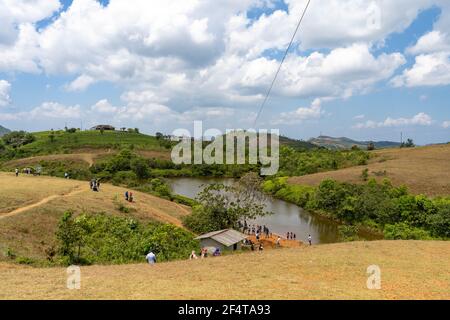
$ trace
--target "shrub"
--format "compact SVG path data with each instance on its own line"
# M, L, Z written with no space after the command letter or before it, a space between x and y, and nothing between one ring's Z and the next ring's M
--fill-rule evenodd
M122 263L143 261L147 253L151 250L157 255L158 261L163 261L187 258L192 250L198 249L198 243L190 232L172 225L153 222L145 225L133 219L106 215L102 214L88 215L83 214L75 219L71 216L67 219L68 215L63 217L64 223L58 228L58 234L65 233L65 224L74 225L79 231L80 239L74 242L79 254L77 258L78 263L83 264L106 263ZM60 253L59 262L67 264L72 263L71 250L66 250L67 245L60 242L60 247L58 251Z
M369 172L368 168L365 168L362 172L361 177L363 181L367 181L369 177Z
M135 158L130 161L130 166L131 170L135 173L137 178L143 180L141 179L146 179L150 177L150 172L148 164L146 160L142 158Z
M3 136L2 139L6 145L10 146L13 148L17 148L24 145L34 142L36 140L35 136L30 133L28 133L24 131L13 131Z
M359 230L357 226L349 225L343 225L338 227L338 231L340 240L345 242L352 241L358 241L359 239L358 234Z
M384 231L384 235L386 239L397 240L427 240L431 239L431 238L428 232L422 229L417 228L409 226L407 223L402 222L394 225L386 225Z

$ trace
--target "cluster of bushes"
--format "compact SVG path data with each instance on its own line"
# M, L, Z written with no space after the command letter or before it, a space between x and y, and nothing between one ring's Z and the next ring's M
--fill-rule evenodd
M13 158L18 155L20 156L22 153L20 147L27 145L35 141L36 139L32 134L24 131L13 131L2 136L0 140L0 159L9 159Z
M72 264L125 263L144 261L146 254L151 250L157 255L158 261L166 261L180 259L186 259L192 251L198 249L199 244L191 233L173 225L154 222L145 224L132 219L101 214L91 215L83 214L75 218L71 212L66 212L60 220L56 234L58 242L56 262L62 264L68 265Z
M302 152L297 151L289 147L280 147L280 165L279 176L300 176L325 171L335 170L347 167L359 165L366 165L370 157L370 153L361 150L339 151L335 151L324 149L315 149Z
M385 239L413 239L450 238L450 198L444 198L430 199L422 195L410 195L406 187L393 187L389 180L385 179L382 183L378 183L373 179L362 185L338 182L333 180L324 180L317 188L287 184L286 178L278 178L264 182L265 191L275 196L294 203L309 210L320 212L349 225L359 225L384 231Z

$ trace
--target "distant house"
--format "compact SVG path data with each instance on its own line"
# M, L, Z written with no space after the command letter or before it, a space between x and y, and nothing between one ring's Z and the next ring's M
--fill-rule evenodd
M97 130L101 131L99 130L111 131L115 131L115 127L114 127L110 125L98 125L93 127L92 126L91 130Z
M248 237L242 233L232 229L226 229L224 230L216 231L204 234L199 236L194 239L200 240L201 246L203 248L213 247L218 248L222 251L227 250L237 250L241 249L241 245L243 240Z

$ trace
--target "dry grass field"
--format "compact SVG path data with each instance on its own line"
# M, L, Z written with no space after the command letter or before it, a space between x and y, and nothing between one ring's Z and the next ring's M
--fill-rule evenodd
M430 196L441 196L450 195L450 144L414 148L412 149L389 149L379 150L374 152L375 157L370 162L367 166L359 166L339 170L308 175L300 177L293 177L289 179L289 183L307 185L317 185L325 179L331 178L341 181L356 183L363 182L361 178L362 169L368 168L370 177L375 177L378 181L388 177L394 185L406 185L412 194L424 194Z
M0 263L0 299L450 299L450 243L434 241L380 241L378 242L365 242L345 243L288 249L282 249L212 258L171 262L150 266L146 264L106 266L89 266L81 268L81 290L69 290L66 286L67 276L65 268L36 268ZM367 270L368 265L379 265L381 272L381 290L369 290L366 285L368 277Z
M5 259L3 252L8 248L12 248L18 254L33 258L40 258L45 257L45 250L54 240L54 235L58 221L66 210L72 210L77 214L84 212L91 213L103 212L109 214L131 216L142 221L157 220L181 226L181 218L190 213L190 208L144 193L133 191L135 202L131 204L122 199L126 189L102 183L100 192L94 192L90 190L88 182L62 179L49 177L37 177L22 175L16 177L12 174L0 172L0 254L0 260ZM121 213L116 205L121 202L131 209L130 213Z

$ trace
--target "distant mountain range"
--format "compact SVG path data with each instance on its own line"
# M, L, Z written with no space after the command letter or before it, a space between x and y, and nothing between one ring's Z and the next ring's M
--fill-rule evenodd
M335 138L337 137L321 136L315 138L311 138L308 142L318 146L324 147L328 149L339 150L350 149L355 145L362 149L366 149L368 145L371 141L358 141L349 138L343 137ZM401 143L389 141L372 141L377 149L399 147Z
M12 131L10 131L10 130L0 125L0 137Z
M308 141L294 139L283 136L280 136L279 139L280 144L283 145L288 146L294 149L301 150L307 150L317 148L317 145Z

